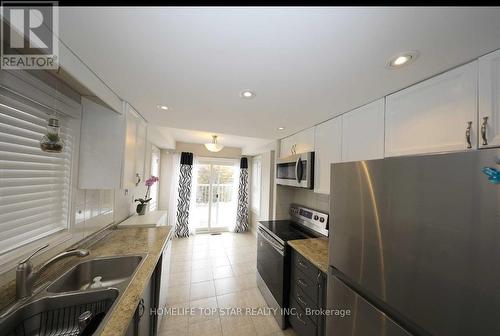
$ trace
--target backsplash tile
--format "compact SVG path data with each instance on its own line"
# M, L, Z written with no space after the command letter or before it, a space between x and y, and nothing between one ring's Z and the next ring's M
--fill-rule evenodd
M100 214L105 214L109 212L113 211L114 195L114 191L112 190L101 190L100 193Z
M316 193L312 190L291 187L279 185L277 185L276 194L276 208L275 219L285 219L289 218L289 206L294 203L323 212L329 213L330 209L330 196L327 194L322 194Z
M98 230L112 223L114 219L113 216L114 190L87 190L79 189L76 191L75 204L75 225L79 231L82 230L85 238Z
M327 194L322 194L316 193L311 190L296 188L294 192L293 203L299 204L316 210L324 212L329 213L330 209L330 196Z

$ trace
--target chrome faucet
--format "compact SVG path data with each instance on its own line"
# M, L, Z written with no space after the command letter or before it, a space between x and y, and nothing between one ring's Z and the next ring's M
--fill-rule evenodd
M63 252L55 256L40 266L37 271L33 271L33 265L31 261L31 258L50 245L46 244L35 251L28 257L20 262L17 267L16 274L16 299L22 299L31 296L33 292L33 285L47 267L57 261L66 257L75 256L84 257L89 255L89 251L84 249L74 249Z

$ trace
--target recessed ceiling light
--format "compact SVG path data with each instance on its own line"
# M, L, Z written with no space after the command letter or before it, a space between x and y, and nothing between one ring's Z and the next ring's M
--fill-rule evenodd
M401 68L399 67L405 66L415 61L418 56L419 55L417 51L411 51L407 52L401 53L391 58L388 63L388 67L392 69Z
M279 127L276 129L280 131L286 129L283 127Z
M164 110L168 110L168 107L164 105L157 105L158 108Z
M253 98L257 95L255 93L249 90L243 90L240 94L240 96L247 99Z

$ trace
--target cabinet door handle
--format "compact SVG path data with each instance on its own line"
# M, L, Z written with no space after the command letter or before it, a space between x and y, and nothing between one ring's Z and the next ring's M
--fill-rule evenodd
M144 299L141 299L138 306L138 316L139 320L143 317L145 310L145 306Z
M488 121L488 117L486 116L487 117L483 117L483 122L481 126L481 134L483 142L482 145L484 146L488 145L487 137L486 133L486 129Z
M299 285L303 286L304 287L308 287L307 283L306 283L300 279L297 280L297 281Z
M472 148L471 137L471 135L472 121L468 121L467 124L467 126L465 134L467 143L467 147L468 149Z
M305 306L308 306L306 302L302 299L300 295L297 295L297 300L302 304Z
M307 269L308 269L308 266L307 265L303 263L299 260L298 263L302 268Z
M299 314L295 316L297 317L297 318L302 324L307 325L306 321L305 321L301 318L302 314Z
M138 186L141 181L141 178L139 174L137 173L136 172L135 176L137 180L136 181L135 185Z

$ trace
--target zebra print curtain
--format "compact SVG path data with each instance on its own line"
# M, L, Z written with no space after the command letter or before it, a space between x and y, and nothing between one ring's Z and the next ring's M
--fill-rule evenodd
M238 199L237 212L236 225L234 231L237 232L243 232L247 231L249 227L248 218L248 205L249 201L248 188L248 162L247 158L241 158L240 165L240 173L238 191Z
M193 160L193 153L186 152L182 152L180 161L179 194L177 208L177 213L175 229L175 237L189 237L189 212L191 192Z

